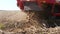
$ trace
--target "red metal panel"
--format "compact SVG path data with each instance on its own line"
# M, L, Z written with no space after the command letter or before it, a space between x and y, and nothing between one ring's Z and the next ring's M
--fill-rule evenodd
M55 2L55 0L46 0L47 3L54 4Z
M23 2L21 0L17 0L18 7L21 9L24 9Z
M37 0L20 0L22 1L26 1L31 2L29 1L34 2Z
M60 16L60 13L53 13L53 16Z
M39 7L43 6L42 5L42 3L40 3L44 0L36 0Z

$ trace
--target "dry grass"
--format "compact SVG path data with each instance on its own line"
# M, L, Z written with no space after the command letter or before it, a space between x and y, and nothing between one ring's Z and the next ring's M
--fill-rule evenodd
M0 23L2 23L6 26L2 28L4 29L1 30L8 32L14 32L16 34L60 34L60 27L50 28L41 28L43 27L42 23L44 22L40 19L43 19L39 17L41 17L40 14L42 13L38 12L33 12L35 11L30 12L26 12L14 11L16 12L12 11L11 12L5 11L1 11L0 14Z

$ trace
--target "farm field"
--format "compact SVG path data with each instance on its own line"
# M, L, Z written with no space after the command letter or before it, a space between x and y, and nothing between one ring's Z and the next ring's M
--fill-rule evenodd
M50 28L45 28L45 27L43 28L43 26L41 25L42 21L41 20L39 21L39 18L37 18L38 13L37 15L34 15L33 11L31 14L29 14L25 12L19 11L20 10L12 11L12 10L11 11L0 10L0 34L60 34L60 27L58 26L54 28L52 28L50 27ZM30 18L29 18L29 15L30 15ZM29 19L30 19L30 22ZM33 15L34 15L34 16ZM33 17L32 16L33 16Z

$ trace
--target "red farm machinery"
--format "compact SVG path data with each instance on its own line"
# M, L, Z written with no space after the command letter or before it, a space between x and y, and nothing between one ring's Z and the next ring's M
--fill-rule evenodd
M50 24L55 25L57 25L55 23L56 19L59 19L60 17L60 0L17 0L17 6L22 10L31 11L29 10L38 11L36 12L40 11L44 11L45 14L43 15L47 18L44 19L49 20L47 22L49 23L47 24L45 25L48 27L50 27L50 25L47 25Z

